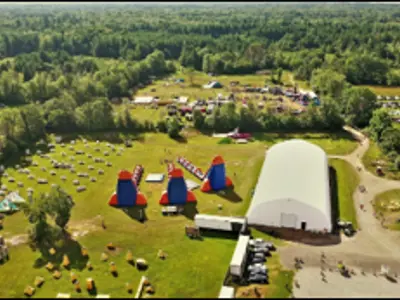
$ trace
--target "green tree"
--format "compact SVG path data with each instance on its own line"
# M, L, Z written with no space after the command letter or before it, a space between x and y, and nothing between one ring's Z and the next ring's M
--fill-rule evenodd
M376 95L367 88L359 87L352 87L345 90L343 94L342 108L347 120L349 124L361 127L367 126L374 110L376 106Z
M375 110L369 123L369 128L371 132L372 136L374 140L379 142L381 138L382 133L387 129L392 127L392 121L387 109L381 108L382 109Z

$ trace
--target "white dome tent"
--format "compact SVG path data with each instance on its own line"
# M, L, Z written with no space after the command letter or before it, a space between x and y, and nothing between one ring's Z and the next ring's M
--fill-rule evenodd
M320 147L302 140L290 140L275 145L266 152L266 156L247 216L249 225L255 225L273 227L282 227L307 230L325 231L332 232L331 202L330 198L328 158L325 153Z

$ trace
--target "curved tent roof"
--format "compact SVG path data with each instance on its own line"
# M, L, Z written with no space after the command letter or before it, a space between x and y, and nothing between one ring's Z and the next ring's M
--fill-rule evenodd
M270 148L266 153L266 158L264 162L254 194L251 205L247 213L249 219L249 223L254 223L254 215L259 217L261 212L257 211L266 203L290 199L299 202L319 211L329 220L331 219L331 211L329 181L328 159L324 151L319 147L306 141L294 139L277 144Z

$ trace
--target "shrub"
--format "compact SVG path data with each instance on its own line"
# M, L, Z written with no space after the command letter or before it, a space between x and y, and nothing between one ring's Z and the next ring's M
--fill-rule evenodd
M218 143L219 144L233 144L233 139L228 137L224 137L226 138L222 138Z

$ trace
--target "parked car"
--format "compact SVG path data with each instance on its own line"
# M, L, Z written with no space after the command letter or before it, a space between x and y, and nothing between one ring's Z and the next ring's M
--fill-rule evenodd
M248 278L249 283L268 283L268 279L267 276L263 275L255 275Z
M263 248L267 248L272 251L276 250L274 245L273 244L273 243L265 241L262 239L258 238L256 239L250 240L249 245L254 247Z
M262 248L256 247L249 250L253 253L264 253L266 257L267 256L271 256L269 249L265 247Z
M251 271L255 269L267 269L267 268L264 264L260 263L255 263L257 264L252 264L248 266L248 271Z
M266 260L265 254L262 252L258 252L253 254L253 258L258 258Z
M259 270L254 270L249 273L249 277L252 277L258 275L263 275L268 277L268 273L267 270L257 269Z
M255 257L253 258L252 258L250 262L251 264L260 263L264 263L265 261L265 259L262 259Z

